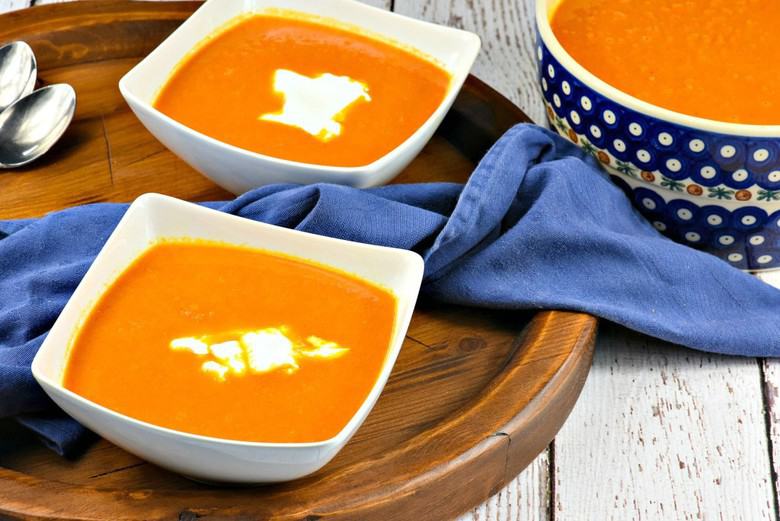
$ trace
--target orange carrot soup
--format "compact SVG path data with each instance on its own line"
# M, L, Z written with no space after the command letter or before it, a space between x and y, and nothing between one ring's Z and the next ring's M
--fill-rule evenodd
M637 98L661 107L689 115L727 122L749 124L780 124L780 2L773 0L689 0L672 2L663 0L562 0L551 18L552 30L564 49L582 66L607 83Z
M307 261L246 248L194 241L159 243L145 252L111 284L89 313L73 341L63 380L64 387L98 404L137 419L179 431L234 440L283 443L324 441L336 435L359 409L378 378L389 347L395 318L396 300L390 292L355 277Z
M294 12L275 12L243 16L208 38L180 63L157 97L154 107L172 118L201 133L244 149L284 159L308 163L343 167L367 165L385 155L410 137L431 115L444 99L450 82L450 73L422 54L339 25L335 22Z

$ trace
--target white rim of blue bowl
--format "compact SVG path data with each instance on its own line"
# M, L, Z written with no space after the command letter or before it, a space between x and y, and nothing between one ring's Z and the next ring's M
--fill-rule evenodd
M576 78L601 95L637 112L665 121L703 131L715 133L747 137L780 137L780 125L763 125L730 123L692 116L662 108L629 95L598 78L573 59L562 46L554 35L550 24L548 5L553 4L555 0L536 0L536 25L542 40L554 58Z

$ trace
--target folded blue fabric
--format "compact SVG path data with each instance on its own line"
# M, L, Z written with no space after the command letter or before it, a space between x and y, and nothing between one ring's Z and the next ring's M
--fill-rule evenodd
M252 191L229 203L210 203L223 212L318 234L418 251L425 259L424 295L444 302L503 309L553 308L588 312L655 337L705 351L754 356L780 355L780 292L714 258L665 239L634 210L625 196L579 149L542 128L520 124L501 138L482 161L465 186L447 183L396 185L364 190L326 184L306 186L274 185ZM60 211L37 220L0 222L0 299L0 417L13 416L40 435L58 452L67 454L80 442L85 431L74 421L52 417L53 406L33 380L29 365L45 334L128 206L123 204L97 204Z

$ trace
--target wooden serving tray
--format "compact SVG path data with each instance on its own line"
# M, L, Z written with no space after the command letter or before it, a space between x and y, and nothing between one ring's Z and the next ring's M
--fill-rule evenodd
M210 519L339 520L449 519L488 498L524 468L555 436L578 396L591 363L596 320L588 315L551 311L529 314L466 309L420 302L388 386L365 424L336 459L315 475L295 482L258 488L217 488L195 483L144 462L103 440L72 461L56 457L10 420L0 422L0 517L35 519ZM25 169L0 174L0 218L30 217L72 205L102 201L128 201L150 190L196 201L232 197L188 167L148 134L125 105L117 89L117 80L173 30L198 6L198 2L166 3L97 1L43 6L0 16L0 42L21 39L31 44L39 60L39 78L44 84L65 81L75 86L78 96L77 118L62 141L45 158ZM476 78L470 77L443 125L426 149L395 182L464 181L484 152L510 125L529 120L520 110Z

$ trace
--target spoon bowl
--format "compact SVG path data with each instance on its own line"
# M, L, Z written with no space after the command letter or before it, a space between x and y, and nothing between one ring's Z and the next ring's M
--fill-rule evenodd
M57 84L42 88L18 100L0 113L0 168L14 168L30 163L48 151L51 147L63 134L73 117L76 105L76 95L73 88L66 84Z
M28 44L21 41L16 41L0 47L0 113L19 99L29 94L33 91L37 75L37 64L32 50Z

